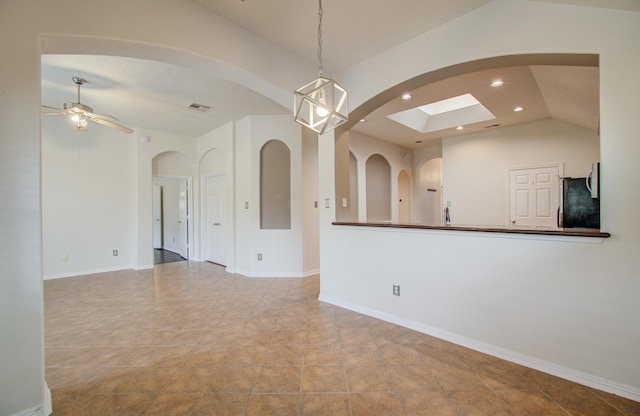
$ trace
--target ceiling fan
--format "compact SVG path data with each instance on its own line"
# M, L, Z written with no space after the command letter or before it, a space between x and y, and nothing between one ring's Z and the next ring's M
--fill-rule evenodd
M80 102L80 92L81 86L88 82L84 79L79 77L73 77L72 80L77 86L77 102L65 102L62 109L43 105L42 107L46 109L57 110L53 112L42 112L42 115L55 115L70 116L75 125L77 131L88 131L88 120L108 127L114 128L129 134L133 133L133 130L115 123L118 119L110 115L97 114L93 112L93 108Z

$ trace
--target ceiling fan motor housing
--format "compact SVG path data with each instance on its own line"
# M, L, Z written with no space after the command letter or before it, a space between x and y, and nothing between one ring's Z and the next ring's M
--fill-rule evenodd
M74 103L66 102L68 103L64 103L64 110L69 110L73 112L78 114L93 113L93 109L90 107L81 103Z

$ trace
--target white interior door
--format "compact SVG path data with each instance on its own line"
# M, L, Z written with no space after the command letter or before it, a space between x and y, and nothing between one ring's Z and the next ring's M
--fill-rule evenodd
M398 181L398 221L401 223L411 223L411 197L410 180L408 174L404 170L399 174Z
M155 184L153 186L152 217L153 215L153 247L156 249L163 249L162 210L162 186Z
M514 169L509 171L510 217L510 226L514 228L547 229L557 229L556 215L559 204L559 166L554 166L523 169Z
M177 248L178 252L183 258L187 259L189 258L188 247L188 220L189 216L188 207L188 183L186 179L179 181L178 190L178 237Z
M226 266L226 259L224 253L224 236L225 216L224 210L225 204L225 186L226 180L225 175L217 175L219 176L208 177L205 184L206 226L205 260Z

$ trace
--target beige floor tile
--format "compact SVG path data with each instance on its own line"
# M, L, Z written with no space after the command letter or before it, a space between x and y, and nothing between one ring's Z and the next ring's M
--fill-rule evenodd
M477 376L473 370L469 369L459 368L452 366L441 366L437 367L431 367L430 371L434 376L435 379L445 391L480 391L488 389L487 385Z
M418 391L433 390L440 391L441 388L436 379L430 371L428 366L420 365L397 366L388 366L388 372L396 390L399 391Z
M305 355L305 349L304 345L273 345L268 347L264 360L265 365L302 365Z
M383 359L378 349L378 345L373 344L344 344L341 346L342 354L342 361L347 365L363 365L368 364L372 365L377 364L383 364Z
M377 416L381 415L390 416L404 416L404 412L401 403L393 394L387 393L353 393L349 395L350 399L352 414L354 416Z
M351 413L348 395L343 393L338 393L336 394L302 394L300 399L299 416L350 416Z
M250 395L248 394L205 394L200 401L197 408L191 416L233 416L244 415L248 406Z
M458 416L456 409L446 395L441 391L414 391L410 392L400 392L399 396L405 410L406 416L428 416L432 415L436 416Z
M258 377L261 371L261 367L257 366L223 366L217 367L211 377L207 378L204 385L207 392L234 393L248 393L252 391L256 385Z
M112 394L102 396L95 402L90 410L86 415L94 415L107 416L111 415L116 416L137 416L152 402L155 396L150 394Z
M302 393L330 393L347 392L347 387L345 377L345 372L343 366L305 366L303 370Z
M345 366L345 370L347 377L349 392L394 392L395 389L385 365L364 365L362 366Z
M554 402L538 390L534 391L512 390L500 390L496 392L497 396L504 400L515 413L518 416L535 416L539 415L552 416L567 416L567 413L563 410Z
M332 344L330 345L307 345L305 350L304 361L305 365L338 365L343 363L340 345L336 344Z
M398 344L388 343L379 345L378 349L385 363L389 365L409 365L413 364L415 365L422 364L422 360L419 354L411 344Z
M320 286L318 276L299 279L254 279L226 273L222 267L208 263L182 262L159 265L152 270L129 270L45 281L45 353L46 379L52 392L55 415L215 415L219 414L282 415L457 415L454 401L461 414L508 414L509 409L518 415L564 415L570 414L640 415L640 403L587 388L370 317L317 301Z
M158 394L139 415L142 416L156 416L160 415L165 416L177 416L190 415L193 410L194 410L203 396L200 394Z
M481 416L485 415L500 416L515 416L515 414L504 401L495 395L493 391L485 390L487 391L474 392L462 391L452 392L449 397L458 410L460 416Z
M302 366L264 366L261 371L255 388L255 392L260 393L299 393L302 374Z
M624 409L618 410L610 404L604 401L590 389L586 387L573 385L561 390L557 390L547 393L549 397L564 409L573 415L591 414L601 416L621 416Z
M246 414L248 416L296 416L298 413L299 394L254 394L251 399Z

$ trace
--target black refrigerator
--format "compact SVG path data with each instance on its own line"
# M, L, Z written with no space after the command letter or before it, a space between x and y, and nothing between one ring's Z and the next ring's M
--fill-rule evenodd
M600 200L597 196L597 192L594 194L591 188L590 183L597 180L597 176L594 178L561 178L561 197L560 206L558 212L558 227L563 228L579 228L600 229ZM597 190L597 182L594 183Z

